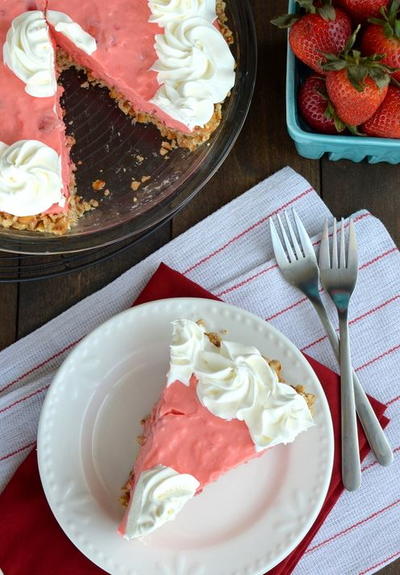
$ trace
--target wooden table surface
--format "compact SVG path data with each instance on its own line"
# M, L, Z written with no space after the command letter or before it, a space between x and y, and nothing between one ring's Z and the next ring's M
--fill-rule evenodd
M252 0L257 29L259 57L258 75L255 93L247 121L231 153L219 171L192 202L169 223L132 249L111 260L65 277L19 284L0 284L0 349L27 334L84 297L97 290L152 252L258 182L288 164L310 181L336 216L346 216L359 209L366 208L382 220L398 245L400 241L400 167L386 164L370 165L366 163L355 164L349 161L331 162L325 159L318 161L304 159L297 154L295 148L286 131L284 101L285 69L285 33L268 24L272 17L286 11L287 2L283 0ZM382 569L381 574L391 575L400 574L400 560Z

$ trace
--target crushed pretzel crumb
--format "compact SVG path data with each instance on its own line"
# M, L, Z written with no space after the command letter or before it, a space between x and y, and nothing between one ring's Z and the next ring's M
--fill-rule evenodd
M143 446L145 442L145 436L143 435L139 435L137 438L137 443L141 446Z
M170 142L168 141L162 141L161 143L161 147L166 149L168 150L172 150L172 146Z
M99 191L104 189L106 185L106 182L102 180L98 179L92 182L92 189L95 191Z
M220 335L214 332L208 332L210 333L205 333L211 343L217 347L221 347L222 340Z
M142 176L141 178L141 182L143 183L151 179L151 176Z
M130 497L130 492L128 488L124 487L123 487L121 491L121 496L120 494L119 500L120 504L124 507L127 507L129 503Z
M298 385L296 386L292 386L299 395L303 396L310 410L312 410L313 407L315 403L315 399L316 399L315 395L311 393L307 393L304 386L302 385Z
M282 375L282 366L281 362L275 359L271 360L266 360L269 365L275 372L278 378L279 382L284 383L285 383L285 381Z
M131 188L133 191L137 191L139 188L141 184L141 182L136 180L132 180L131 184Z
M278 374L281 372L282 368L280 361L273 359L274 360L269 360L268 363L271 368L272 369Z

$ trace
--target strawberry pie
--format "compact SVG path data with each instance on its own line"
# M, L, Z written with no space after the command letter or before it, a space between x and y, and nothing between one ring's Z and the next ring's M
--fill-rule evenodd
M64 234L76 219L92 206L80 200L75 194L74 173L75 167L70 160L70 149L74 141L66 136L60 99L63 89L57 82L60 71L71 66L85 70L90 81L107 87L121 109L139 122L151 122L157 126L163 137L173 140L176 145L192 149L207 140L218 125L221 118L221 105L235 83L235 62L228 45L233 40L225 22L224 3L213 0L115 0L111 2L70 0L0 0L0 40L3 47L0 80L0 224L5 227L43 231Z
M280 362L266 360L256 348L222 339L219 334L207 332L203 324L184 319L174 321L167 383L158 402L144 422L143 436L139 437L141 446L125 489L124 497L127 508L118 531L127 539L145 536L165 523L174 519L185 503L226 472L256 457L262 456L272 446L293 442L297 435L314 425L310 408L315 396L306 393L301 385L295 388L282 381Z

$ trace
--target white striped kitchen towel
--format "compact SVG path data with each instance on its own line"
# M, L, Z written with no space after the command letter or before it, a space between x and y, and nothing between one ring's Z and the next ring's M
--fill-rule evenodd
M267 219L288 207L295 206L314 242L318 246L323 220L331 214L309 183L288 167L256 186L150 256L101 290L86 298L53 320L0 353L0 489L4 487L13 473L35 443L40 408L55 371L75 344L90 331L113 315L129 307L162 260L225 301L249 310L269 321L286 335L301 349L333 369L337 367L321 325L302 294L283 280L274 261ZM398 366L400 359L400 255L384 226L368 212L363 211L354 215L360 253L359 282L352 301L351 316L352 351L355 367L366 390L388 406L387 414L391 419L387 432L395 452L395 461L389 469L376 464L371 454L364 462L362 488L354 493L344 493L295 569L295 575L362 575L373 573L400 555L400 432ZM336 321L332 306L324 295L332 320Z

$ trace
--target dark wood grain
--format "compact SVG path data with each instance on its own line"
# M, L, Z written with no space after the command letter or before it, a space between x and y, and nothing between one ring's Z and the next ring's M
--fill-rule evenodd
M324 159L320 162L307 160L297 155L295 148L286 131L284 99L286 38L285 33L272 27L269 22L272 17L286 11L287 0L252 0L257 28L259 56L258 74L254 98L246 123L233 150L219 171L198 195L174 220L128 251L110 260L69 276L21 284L0 285L0 349L44 323L84 297L100 288L169 240L171 236L181 233L264 178L286 165L290 165L308 179L320 193L336 216L347 215L362 208L367 208L382 220L396 241L400 244L400 166L357 164L343 161L334 163ZM380 570L380 575L398 575L400 571L400 560ZM385 558L377 557L376 563Z
M390 564L385 567L379 571L379 575L399 575L400 573L400 561L398 560Z
M4 285L4 284L0 286L0 350L14 342L17 338L17 318L18 306L17 308L18 300L18 284L10 284Z
M364 163L358 164L349 161L333 162L323 159L322 164L322 196L327 205L337 217L346 216L362 208L367 209L376 216L383 221L396 243L400 245L400 166L384 164L368 165Z
M17 337L18 296L19 286L15 282L14 284L0 284L0 350L14 342ZM0 271L12 277L18 273L18 259L11 256L2 261L0 258Z

